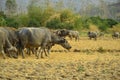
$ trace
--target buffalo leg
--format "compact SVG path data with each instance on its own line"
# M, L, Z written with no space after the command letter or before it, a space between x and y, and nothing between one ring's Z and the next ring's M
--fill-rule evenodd
M13 53L12 57L16 59L18 58L17 53L13 52Z
M9 57L12 58L12 56L10 52L8 52Z
M43 48L41 51L41 58L45 58L43 56Z
M30 55L31 55L30 51L31 49L32 48L27 48L27 54Z
M6 58L4 51L2 50L1 52L3 56L3 59L7 59Z
M95 39L96 40L97 40L96 36Z
M47 53L50 54L50 51L52 47L52 45L50 46L48 46Z
M46 50L44 49L45 56L48 56Z
M25 58L24 53L24 49L21 49L22 53L22 58L24 59Z
M43 48L41 48L37 51L36 56L38 60L41 53L42 49Z
M91 37L88 38L91 40Z

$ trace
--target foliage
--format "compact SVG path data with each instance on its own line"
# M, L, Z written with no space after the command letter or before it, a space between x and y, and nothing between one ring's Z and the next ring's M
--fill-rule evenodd
M84 66L79 65L78 68L78 70L76 71L80 72L84 72L85 70Z
M54 29L73 29L74 27L74 22L73 24L74 18L74 14L68 10L64 10L62 11L58 14L61 14L56 17L57 16L54 17L53 15L53 19L52 17L46 24L46 27ZM55 14L55 13L54 12L54 14Z
M91 23L98 26L98 27L101 31L105 31L109 28L110 28L114 25L118 23L114 20L110 19L103 19L99 17L91 17L86 20L88 21L86 22Z
M39 25L40 27L42 23L42 22L41 18L42 20L41 16L42 17L43 10L39 9L41 8L35 7L34 6L29 8L28 7L28 11L29 21L28 26L35 26L35 27ZM37 21L37 22L36 23L36 21Z
M20 26L19 22L16 17L11 17L13 18L9 17L6 19L7 25L7 26L11 27L18 28L19 24Z
M63 10L60 14L60 18L61 22L70 21L73 15L73 13L71 11L67 10Z
M112 19L106 19L107 22L110 28L114 27L112 26L118 24L118 22Z
M91 24L89 24L89 30L92 31L99 31L98 26Z
M80 30L84 29L88 29L89 24L87 23L86 22L86 18L77 16L74 21L74 29Z
M53 18L53 19L48 22L47 21L46 27L54 29L65 29L63 28L68 29L73 29L73 24L72 24L65 22L60 22L62 21L58 18Z
M56 29L60 27L60 25L59 25L61 22L59 18L53 18L53 19L49 21L46 23L46 27L54 29Z
M105 52L104 48L103 47L99 47L98 50L98 52L102 53Z
M31 19L30 21L29 19L28 27L39 27L40 26L39 22L35 19Z
M8 26L17 28L20 27L38 27L43 26L54 29L74 29L79 31L84 30L94 30L107 31L110 27L111 29L114 25L118 24L115 20L111 19L103 19L98 16L99 17L88 17L84 16L84 17L79 14L74 13L73 11L69 9L65 9L60 11L56 10L51 6L50 5L44 8L42 7L37 6L33 3L31 3L28 7L28 12L24 14L20 14L16 16L15 15L11 16L6 16L4 13L0 12L0 26ZM13 10L16 6L16 2L13 0L7 0L6 7L7 5L8 10L12 10L11 9L13 6ZM11 12L15 13L14 11ZM56 15L57 13L57 17ZM115 27L114 28L115 30Z
M29 8L28 9L28 14L30 21L28 25L31 26L35 26L36 27L41 26L45 26L46 24L46 22L53 13L53 10L49 8L48 8L44 10L42 8L34 6L33 6Z
M1 11L0 14L0 26L6 26L6 19L5 21L6 15L4 14L5 13Z
M6 26L6 20L2 17L0 17L0 26Z
M6 16L3 11L0 11L0 17L6 18Z
M30 19L29 21L29 16L26 14L21 14L18 16L18 20L20 25L17 27L27 27L29 23Z
M120 23L118 23L118 24L113 26L112 30L115 32L116 31L120 32Z

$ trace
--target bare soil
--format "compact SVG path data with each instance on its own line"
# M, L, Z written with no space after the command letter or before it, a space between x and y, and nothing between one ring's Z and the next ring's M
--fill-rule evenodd
M81 40L77 42L76 43L73 39L72 41L68 41L71 43L72 47L73 48L69 51L64 50L61 46L55 45L52 49L52 50L51 54L47 57L36 59L35 55L31 54L33 55L30 56L26 54L26 58L24 59L22 59L21 54L18 59L8 58L7 56L7 59L2 59L2 55L0 55L0 80L120 80L120 51L119 53L120 47L120 43L119 45L120 40L96 40L98 41L90 40ZM107 51L107 50L111 50L112 51Z

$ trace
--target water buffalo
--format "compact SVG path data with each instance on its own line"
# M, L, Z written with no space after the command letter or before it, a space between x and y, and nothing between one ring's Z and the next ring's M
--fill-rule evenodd
M64 38L57 36L50 31L49 29L42 27L38 28L32 27L30 28L23 28L19 29L17 33L19 38L20 51L22 52L22 56L24 59L25 55L24 57L24 50L23 52L24 48L36 48L40 47L40 50L39 50L41 54L41 58L42 56L43 58L42 53L41 51L44 51L45 53L45 49L46 49L48 45L50 45L49 50L51 46L50 44L59 44L65 48L68 49L72 48L71 47L70 45ZM36 55L37 57L38 59L39 57L39 53L38 51Z
M120 33L118 32L114 32L112 35L113 40L114 39L116 39L120 38Z
M88 34L89 39L95 38L93 39L96 40L97 40L98 33L96 32L89 31Z
M9 56L13 57L11 55L12 52L15 52L16 54L17 50L15 47L13 47L8 38L7 34L2 30L0 30L0 53L2 53L4 60L6 58L5 55L5 51L3 50L6 50L6 51L9 55ZM6 49L4 49L4 48L5 48Z
M69 35L69 30L64 29L60 29L55 32L58 36L63 37L65 37Z
M4 31L6 34L10 42L13 46L15 46L18 40L16 33L16 29L11 27L0 27L0 30Z
M75 38L76 41L79 40L79 32L78 31L70 30L69 29L69 33L68 37L72 40L72 38Z
M70 39L75 38L75 40L79 40L79 32L77 31L64 29L60 29L55 32L58 36L66 38L64 37L68 36Z
M0 30L4 32L6 35L11 45L15 47L16 44L18 40L16 33L16 29L11 27L0 27ZM7 55L8 52L6 51L8 51L6 46L4 47L4 51ZM9 57L13 57L17 58L16 54L13 55L13 54Z

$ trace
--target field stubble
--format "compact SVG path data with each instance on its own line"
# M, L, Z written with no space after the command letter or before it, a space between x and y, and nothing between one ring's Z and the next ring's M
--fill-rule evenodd
M0 57L0 80L120 80L120 39L118 40L114 40L110 39L106 40L101 39L96 41L87 39L81 38L81 40L75 42L74 40L70 41L69 39L69 41L72 46L72 49L69 51L64 50L61 46L57 45L55 45L52 49L52 51L49 56L42 59L36 59L34 55L28 56L27 54L25 59L22 59L20 55L18 59L14 59L8 58L6 60L2 59L1 54Z

